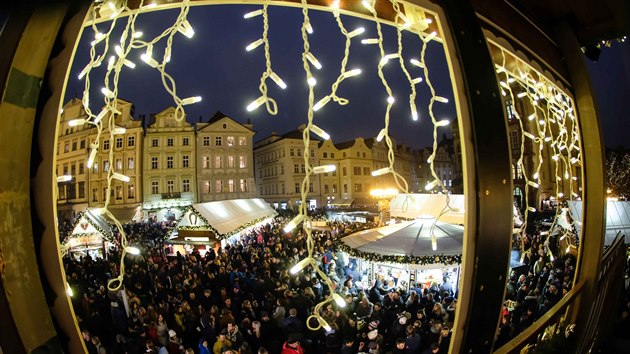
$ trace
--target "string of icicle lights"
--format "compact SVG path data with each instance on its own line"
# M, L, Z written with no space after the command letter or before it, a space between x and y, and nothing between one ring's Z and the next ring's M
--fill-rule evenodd
M552 82L525 63L515 58L501 48L501 63L495 64L501 93L515 105L519 99L525 108L527 117L522 117L518 109L511 109L509 113L518 121L520 134L520 147L511 147L519 149L519 157L514 167L516 171L521 171L524 182L526 206L522 226L514 231L524 238L530 213L537 212L536 207L530 204L530 193L534 193L550 181L555 187L554 193L557 200L575 200L581 197L577 174L581 165L581 153L579 127L575 114L573 100ZM528 168L529 164L525 162L527 142L531 143L534 159L533 168ZM543 180L542 170L546 162L551 166L551 181L547 179ZM563 208L561 203L557 203L555 214L550 231L555 226ZM519 63L517 70L509 70L506 64L508 56ZM569 237L567 243L566 254L576 245L571 245ZM522 258L525 256L524 243L521 239ZM549 258L553 261L553 256L548 249ZM549 156L551 161L544 161Z
M78 78L86 80L82 99L87 118L72 121L71 126L86 124L97 128L97 137L91 146L87 165L90 169L97 156L101 137L108 134L112 140L114 135L125 132L114 123L118 113L118 83L123 72L134 68L136 64L128 58L132 51L142 51L141 60L159 73L166 91L171 95L176 106L176 115L177 120L186 119L183 106L201 101L199 96L180 98L177 93L175 81L165 70L171 58L173 41L176 36L182 35L191 38L194 34L193 26L188 22L189 0L181 0L180 13L174 23L155 38L147 41L141 39L143 33L135 29L135 22L138 15L156 6L141 2L137 10L128 9L126 1L95 2L91 10L93 18L109 18L111 22L108 32L103 33L92 23L94 38L90 48L90 61L80 73ZM387 148L389 166L372 172L373 176L392 175L399 189L405 194L409 193L409 184L395 168L394 142L389 135L390 111L396 101L382 69L390 62L396 62L409 82L409 115L412 120L420 119L416 105L416 85L425 81L431 93L428 109L428 114L433 126L433 151L428 161L433 179L424 187L428 191L438 189L448 195L446 188L436 173L433 162L437 152L437 129L448 126L449 120L437 120L432 107L436 103L446 104L449 100L437 94L431 83L425 57L428 42L438 37L436 32L427 33L423 32L431 22L430 18L410 20L401 10L397 0L389 0L396 14L394 24L397 31L397 52L385 54L380 21L373 2L366 0L361 3L370 12L376 25L378 38L363 38L361 44L378 46L380 58L377 68L387 102L383 127L376 138L377 142L384 141ZM314 89L317 81L311 69L321 70L323 66L311 49L308 35L313 32L307 0L301 0L303 20L301 35L303 43L302 63L309 90L307 122L303 135L305 151L310 148L310 133L316 134L324 139L329 139L330 135L313 123L315 114L331 101L343 106L349 103L348 99L338 96L337 91L343 81L361 74L362 68L348 68L352 39L364 33L365 29L361 27L347 31L340 15L339 1L333 1L331 9L339 30L345 41L344 55L340 65L340 73L323 96L316 101ZM301 202L298 215L285 227L286 233L301 225L307 236L308 256L291 268L290 273L296 274L307 266L312 266L328 287L330 296L317 305L307 324L311 330L331 328L319 313L325 304L334 302L341 306L346 305L341 296L335 292L334 285L327 276L317 265L306 200L312 175L335 171L336 165L311 166L309 154L303 154L305 166L307 172L301 184ZM262 8L245 14L245 20L261 16L263 24L263 35L246 47L249 52L260 46L264 47L265 69L261 76L259 88L260 96L248 105L247 110L251 112L264 104L268 112L273 115L278 111L277 103L268 95L267 80L271 78L282 90L288 86L272 68L270 53L268 4L265 0ZM122 250L119 276L108 282L109 291L121 289L124 273L124 259L127 252L137 254L138 250L127 245L127 239L121 224L109 210L110 199L113 180L128 182L130 178L110 170L107 177L106 200L103 206L92 211L112 219L121 236L120 245ZM90 109L91 71L107 61L107 69L101 91L104 103L104 109L96 115ZM402 31L412 29L417 33L422 45L419 57L408 60L409 70L403 57ZM117 21L126 16L127 22L119 41L113 44L111 36ZM166 42L161 59L155 59L155 48L159 41ZM413 77L411 67L422 69L422 76ZM113 149L109 150L109 160L113 162ZM115 54L107 57L112 44Z
M89 125L97 131L96 139L91 143L89 156L86 165L89 171L97 158L101 138L107 135L112 142L115 135L124 134L126 128L116 126L116 115L121 113L118 109L118 85L123 71L134 69L136 65L129 57L132 50L145 50L140 58L147 65L157 70L161 77L164 88L171 95L176 106L174 115L177 120L186 119L183 106L201 101L199 96L180 98L177 94L175 81L166 71L166 67L171 59L173 39L177 34L190 38L194 36L194 30L186 18L189 10L189 0L182 0L180 8L180 12L174 23L160 34L151 40L142 40L143 33L135 29L135 22L139 14L156 7L156 3L146 4L141 0L138 9L133 11L128 7L126 0L110 1L103 2L96 1L91 8L92 28L95 35L90 47L90 62L79 72L79 79L83 79L85 83L82 99L83 107L86 113L86 117L68 121L69 126ZM113 180L125 183L130 181L129 177L116 172L109 167L107 177L107 184L105 201L103 207L92 209L94 214L107 216L114 224L120 235L121 258L119 275L108 282L108 289L113 292L122 288L125 271L124 259L127 253L136 254L140 252L137 248L128 246L127 238L120 222L109 209ZM107 66L103 84L99 92L103 95L104 106L102 110L95 114L90 108L91 70L106 62ZM111 37L118 20L126 16L127 20L119 40ZM162 40L166 41L161 61L154 59L154 46ZM103 33L96 25L95 18L111 19L108 31ZM114 149L109 149L108 161L114 161ZM114 50L110 54L112 45Z

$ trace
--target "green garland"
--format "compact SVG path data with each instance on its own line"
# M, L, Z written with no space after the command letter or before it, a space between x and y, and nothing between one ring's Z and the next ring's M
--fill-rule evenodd
M235 230L220 236L223 238L228 238L238 233L239 233L245 229L250 227L256 224L261 222L266 219L273 217L277 215L277 212L273 212L272 214L254 220L241 226Z
M60 243L62 244L66 242L72 235L74 230L84 216L85 212L82 211L77 214L75 221L72 226L70 230L63 235L61 235ZM109 233L111 236L107 236L106 231L99 226L99 225L92 221L92 219L88 217L85 217L88 223L93 227L108 241L113 241L113 234L111 228Z
M410 264L408 265L429 265L434 264L455 265L461 264L462 256L461 255L448 255L440 254L424 256L392 255L383 255L360 251L350 247L341 241L341 239L336 239L333 243L333 247L342 251L355 258L360 258L369 261L379 263Z

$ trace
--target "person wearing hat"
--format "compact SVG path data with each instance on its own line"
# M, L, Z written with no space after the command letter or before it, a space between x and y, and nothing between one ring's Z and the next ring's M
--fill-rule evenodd
M217 338L217 340L214 344L212 350L213 354L221 354L224 347L231 348L232 344L226 337L227 333L227 329L223 329ZM207 341L206 341L202 339L202 342L199 346L200 352L200 354L205 352L202 352L202 344L203 343L205 343L205 347L207 348ZM208 353L209 354L209 350Z
M299 341L295 338L291 337L284 343L283 348L281 354L304 354L303 348L301 346Z
M181 341L177 336L176 332L173 330L169 330L168 332L169 340L167 345L167 349L169 354L180 354L183 352L184 348L182 344L181 345Z

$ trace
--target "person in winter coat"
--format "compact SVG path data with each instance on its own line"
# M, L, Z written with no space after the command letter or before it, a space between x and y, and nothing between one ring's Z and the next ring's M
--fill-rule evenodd
M212 352L214 353L212 354L221 354L223 348L231 348L232 344L232 342L228 340L226 336L227 334L227 329L223 329L225 330L222 330L217 338L217 341L214 343ZM200 353L200 354L205 353L200 351ZM200 349L201 351L201 343L200 345Z
M301 347L300 343L297 339L293 338L290 338L284 343L283 348L281 354L304 354L303 348Z

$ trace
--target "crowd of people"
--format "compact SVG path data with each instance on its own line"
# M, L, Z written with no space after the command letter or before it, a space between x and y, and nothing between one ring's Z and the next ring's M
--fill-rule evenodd
M333 281L335 291L345 299L345 306L341 307L334 302L328 303L319 314L331 327L327 329L309 330L318 325L309 318L316 304L325 299L329 291L314 269L308 267L296 275L290 275L287 269L306 256L306 234L299 228L287 234L281 230L290 217L279 216L272 222L242 235L238 242L206 252L203 256L197 251L169 256L164 251L164 241L168 225L157 223L133 223L124 225L129 242L142 250L141 256L127 255L122 291L108 291L107 281L118 275L120 255L116 249L108 251L107 258L84 256L80 258L65 256L64 262L69 284L75 294L72 300L89 353L229 354L270 353L447 353L457 302L451 283L445 278L443 284L413 284L409 289L400 287L379 275L367 286L355 263L345 260L333 250L333 239L374 225L343 222L329 222L330 230L313 231L319 265Z

